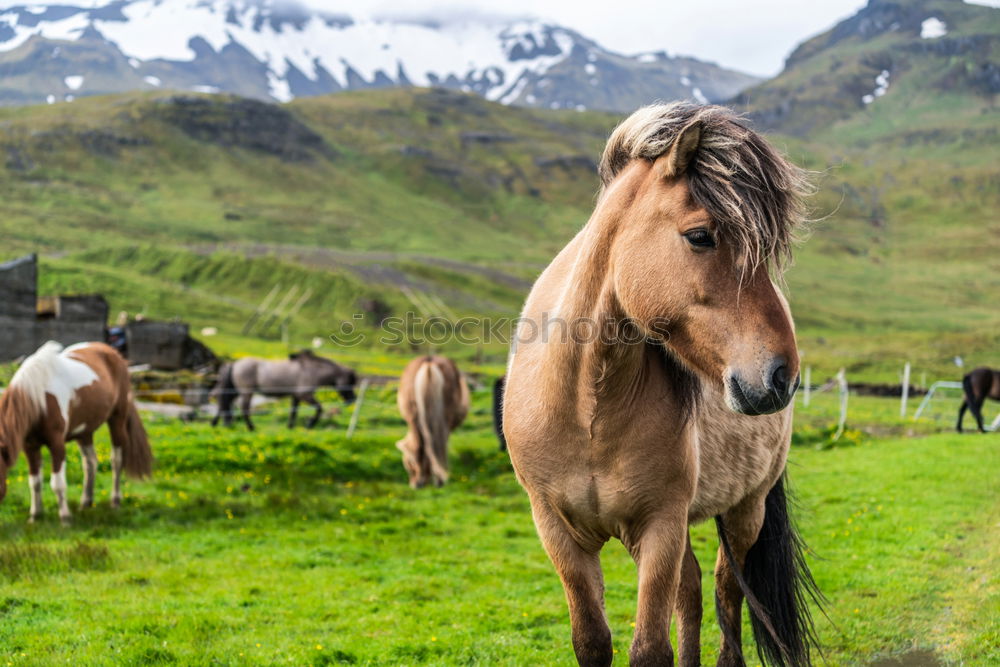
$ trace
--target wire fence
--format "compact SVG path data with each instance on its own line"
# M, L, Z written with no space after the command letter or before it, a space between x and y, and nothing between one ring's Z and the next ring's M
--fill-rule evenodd
M371 420L380 421L391 415L398 419L398 408L395 398L399 379L387 376L371 376L356 384L336 387L274 386L255 388L248 413L252 418L275 414L284 401L295 395L303 396L318 393L321 399L321 415L339 415L343 404L335 392L354 391L356 402L346 407L350 419L345 431L350 438L364 425L363 413ZM213 419L218 412L219 388L185 385L160 385L154 388L136 391L141 409L191 420ZM804 377L796 396L807 409L816 395L829 391L837 394L837 427L832 439L836 440L844 434L849 414L850 397L853 392L843 367L833 378L818 386L811 384L812 368L806 367L803 371ZM961 389L961 382L937 381L926 389L916 387L912 393L925 393L911 419L915 421L930 414L931 419L940 420L945 413L929 411L933 401L944 396L949 403L957 399L950 392ZM901 420L910 417L909 402L911 394L909 364L905 365L900 377L899 394ZM474 380L471 392L474 396L492 393L492 387ZM311 420L314 408L308 403L300 403L301 416ZM243 413L238 398L234 397L231 409L234 418L238 420ZM1000 414L992 423L990 430L1000 428Z
M371 420L379 421L391 415L395 418L399 418L395 394L398 388L398 380L364 378L357 384L337 387L277 386L256 388L251 395L251 406L246 412L251 418L275 415L280 409L287 409L290 417L290 402L294 395L320 394L321 415L340 414L341 405L350 415L346 431L347 438L352 437L362 423L362 412ZM218 392L213 389L161 385L156 388L137 392L136 399L140 410L188 421L205 421L214 419L219 413ZM492 395L492 387L476 383L470 390L471 396ZM300 402L297 416L311 420L314 409L311 404ZM234 420L240 420L244 412L235 396L229 411ZM354 402L346 406L336 392L351 390L356 393Z

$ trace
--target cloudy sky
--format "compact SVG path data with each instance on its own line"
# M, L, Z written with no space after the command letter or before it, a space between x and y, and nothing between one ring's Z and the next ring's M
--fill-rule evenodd
M785 58L796 44L827 29L839 20L848 17L866 4L866 0L608 0L602 2L579 0L464 0L459 2L444 0L372 0L364 5L371 14L421 14L427 12L444 15L473 11L494 14L500 9L505 13L545 18L575 29L610 49L624 53L665 50L672 55L689 55L759 75L772 75L779 72ZM313 4L344 10L344 3L312 0ZM357 14L354 7L348 13Z

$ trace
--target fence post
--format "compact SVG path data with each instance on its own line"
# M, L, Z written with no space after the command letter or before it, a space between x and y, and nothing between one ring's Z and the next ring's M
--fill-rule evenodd
M909 390L911 367L910 362L906 362L903 370L901 394L900 417L905 419L907 411L907 405Z
M805 374L803 390L803 406L808 407L810 403L811 393L811 366L807 366L805 370Z
M837 430L832 438L835 442L843 433L845 428L847 415L848 397L848 385L846 379L845 369L841 368L838 372L836 378L839 387L840 397L840 416Z
M364 378L361 382L358 393L358 395L346 434L347 439L351 439L356 428L365 393L369 383L369 378Z

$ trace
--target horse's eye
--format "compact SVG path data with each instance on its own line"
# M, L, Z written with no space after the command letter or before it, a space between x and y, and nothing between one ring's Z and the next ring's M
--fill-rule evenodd
M694 247L703 249L712 248L716 246L715 240L711 234L705 229L695 229L684 234L685 239Z

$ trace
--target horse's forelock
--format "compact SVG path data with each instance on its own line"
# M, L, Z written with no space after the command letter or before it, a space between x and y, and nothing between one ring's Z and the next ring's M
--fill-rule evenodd
M726 107L679 102L670 104L656 104L641 108L615 128L608 141L598 170L605 187L634 159L654 160L668 151L683 128L696 121L701 124L701 140L687 170L687 181L693 202L707 210L719 226L720 233L737 248L738 263L743 271L752 270L765 263L770 263L780 270L790 257L796 231L805 219L804 197L812 192L807 173L784 158L762 137L747 126L744 119Z

